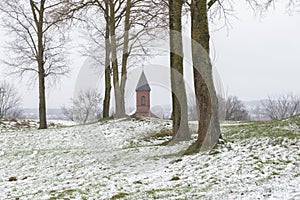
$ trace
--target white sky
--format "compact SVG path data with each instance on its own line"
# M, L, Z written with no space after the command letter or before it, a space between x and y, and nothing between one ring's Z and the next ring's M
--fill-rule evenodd
M300 13L295 13L291 16L287 14L283 6L277 6L276 10L270 13L264 18L253 17L252 13L245 10L239 13L239 21L235 20L232 24L233 28L229 32L228 38L225 35L225 30L213 33L212 38L214 42L217 53L217 60L215 64L223 80L224 86L230 94L236 95L245 100L251 100L265 98L269 95L292 92L300 96L300 81L299 77L300 67Z
M287 14L283 5L278 5L274 11L270 11L269 14L262 18L254 16L252 11L243 6L236 13L237 19L231 19L232 28L228 30L224 29L212 32L211 37L213 45L213 50L216 54L216 58L214 64L223 82L224 89L228 95L235 95L244 100L254 100L266 98L268 95L281 94L292 92L300 96L300 81L299 77L300 71L300 12L292 15ZM69 104L69 99L73 97L74 89L76 84L78 74L84 65L85 59L74 49L71 54L71 66L72 72L68 78L63 78L59 87L47 89L47 103L49 108L59 108L64 104ZM23 101L23 106L28 108L33 108L38 106L38 95L36 87L27 88L26 83L17 79L12 81L22 91ZM1 29L0 32L0 57L3 59L5 37ZM0 80L10 79L4 76L6 70L1 63ZM159 62L163 58L158 58L153 63ZM168 57L164 57L166 61L164 65L167 63ZM92 83L91 78L86 81Z

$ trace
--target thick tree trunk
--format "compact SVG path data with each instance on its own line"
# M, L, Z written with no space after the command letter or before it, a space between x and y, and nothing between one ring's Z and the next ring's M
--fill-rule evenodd
M199 147L204 143L209 146L216 144L221 136L220 126L219 122L218 113L218 101L213 81L212 67L209 55L209 39L210 39L207 15L207 0L193 0L191 6L192 28L191 32L193 41L192 44L192 48L194 71L194 82L198 113L199 111L198 130L198 138L197 143Z
M115 7L114 0L110 0L110 29L111 49L112 61L113 81L115 98L115 116L117 117L121 117L123 116L122 111L122 105L121 107L122 102L122 98L121 91L119 83L119 74L117 57L117 53L116 36L116 30L115 11Z
M109 38L110 40L109 25L109 9L108 0L106 0L105 3L105 14L106 24L105 43L105 49L106 53L105 58L105 94L103 104L103 118L105 118L109 117L110 106L111 84L111 77L110 58L110 51L111 53L110 47L110 43Z
M182 12L183 0L169 0L169 10L170 42L170 54L171 76L172 98L172 103L173 135L173 141L182 140L191 140L191 135L189 131L188 124L187 101L186 93L183 75L183 56L182 33L182 22L181 24L182 16Z
M126 5L125 21L124 36L123 52L122 57L122 68L121 87L120 85L121 93L121 114L124 115L125 115L125 90L127 78L127 63L129 55L129 39L130 21L131 4L131 0L127 0Z

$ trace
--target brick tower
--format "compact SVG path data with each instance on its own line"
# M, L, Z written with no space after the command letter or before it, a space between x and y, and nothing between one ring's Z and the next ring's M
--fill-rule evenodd
M135 116L151 117L150 106L150 93L151 89L148 82L144 72L143 70L136 88L136 111Z

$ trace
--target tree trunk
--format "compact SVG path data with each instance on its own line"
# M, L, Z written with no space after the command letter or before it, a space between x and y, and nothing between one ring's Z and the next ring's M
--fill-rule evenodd
M112 65L113 77L113 81L115 97L115 116L118 117L122 117L122 105L121 107L122 102L122 98L121 91L119 83L119 74L117 57L117 53L116 36L116 30L115 11L115 7L114 0L110 0L110 33L111 45Z
M39 129L47 129L46 109L46 105L45 90L45 79L43 69L41 71L39 66L39 121L40 119Z
M128 49L129 43L129 39L130 21L131 4L131 0L127 0L126 5L125 21L124 36L124 41L122 59L122 68L121 87L120 85L121 93L121 114L124 115L125 115L125 90L127 78L127 63L129 55Z
M209 47L209 39L210 39L207 15L207 0L193 0L191 6L192 28L191 32L193 41L192 44L192 48L194 71L194 82L197 106L198 111L199 115L198 126L198 138L197 142L198 148L205 143L206 146L211 146L217 143L221 135L218 113L218 101L213 81L212 67L209 55L210 50Z
M105 118L109 117L110 106L111 84L111 78L110 59L110 43L109 38L110 40L109 29L109 8L108 1L106 0L105 3L105 16L106 24L105 43L105 49L106 53L105 58L105 95L103 103L103 118Z
M43 0L42 0L40 5L39 14L39 19L37 25L38 45L38 56L37 60L38 64L39 87L39 121L40 119L39 129L47 129L46 109L46 104L45 85L45 80L44 61L44 51L43 34L43 30L44 10L44 5L45 1Z
M183 75L183 56L182 33L182 12L183 0L169 0L169 10L170 42L170 62L171 76L172 98L172 105L173 135L173 141L182 140L191 140L191 135L189 131L188 124L187 100L184 80Z

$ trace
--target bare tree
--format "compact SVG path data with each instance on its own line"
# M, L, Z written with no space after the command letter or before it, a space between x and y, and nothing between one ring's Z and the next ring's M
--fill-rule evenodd
M190 152L194 152L201 147L207 137L208 146L216 144L220 138L222 138L218 116L219 105L212 76L212 67L209 52L210 54L210 46L209 13L211 18L225 19L225 26L228 23L227 16L232 13L233 7L230 1L216 0L191 0L185 2L190 6L191 12L191 32L193 41L192 42L192 49L194 69L194 80L197 108L199 115L198 139L196 143L189 148ZM263 13L267 11L272 5L275 5L276 0L263 0L259 1L255 0L245 0L256 12ZM299 1L295 0L289 0L287 3L289 7L300 6Z
M163 12L158 7L156 3L152 0L147 0L143 1L139 0L119 0L113 1L109 0L101 1L93 1L93 6L89 8L85 25L87 31L84 31L85 37L88 41L88 45L85 45L84 50L84 55L88 56L95 60L99 66L105 66L105 94L103 106L104 116L108 116L111 86L111 78L113 84L115 96L115 112L117 116L124 116L125 112L125 91L127 79L127 72L129 67L139 59L143 61L143 57L148 56L149 52L145 45L146 43L150 42L152 36L154 36L153 31L161 28L163 23L156 23Z
M278 1L274 0L245 0L246 3L251 6L253 10L258 13L263 14L269 11L270 8L275 8ZM291 11L295 11L295 10L299 9L300 3L298 0L286 0L284 2L286 6L287 10Z
M288 95L275 96L271 97L269 96L267 100L263 101L262 104L263 113L269 117L273 120L278 120L294 116L300 114L300 97L296 96L292 94L286 94Z
M75 121L74 117L73 108L71 107L66 107L65 105L61 107L61 110L63 114L68 120Z
M210 38L208 18L208 9L209 9L207 0L192 0L190 5L191 7L191 20L192 24L191 28L192 46L192 52L194 71L194 84L195 90L198 115L198 138L195 144L196 149L199 149L204 142L207 137L207 145L211 146L217 143L221 134L219 120L219 115L218 100L213 80L212 73L212 67L210 57Z
M231 96L227 98L226 103L226 114L225 119L228 120L248 120L249 118L249 113L246 108L244 104L235 96Z
M89 90L80 91L79 95L73 101L73 106L68 108L65 106L62 107L62 111L65 116L69 119L73 121L76 121L84 124L91 121L94 121L101 118L102 111L101 108L101 100L102 102L101 96L97 91L92 89L87 89Z
M21 111L20 107L21 103L21 99L20 95L18 95L17 91L13 85L6 82L1 82L0 85L0 119L3 118L17 118L21 116Z
M182 24L182 12L184 1L182 0L169 0L169 16L170 38L170 63L171 75L172 97L172 109L173 131L173 140L190 140L191 136L188 125L188 112L187 99L185 85L183 77L183 57Z
M39 129L47 129L46 110L46 94L45 89L46 85L45 81L47 77L52 77L54 81L59 77L68 73L69 69L66 60L65 46L67 39L62 24L66 20L71 18L68 11L71 8L69 4L71 0L66 1L52 0L40 0L36 1L32 0L3 0L0 4L0 10L2 13L3 28L6 29L8 34L13 38L9 44L9 55L5 62L12 70L12 74L16 74L23 78L27 72L31 75L31 79L38 79L39 97L39 116L40 122Z
M105 93L103 103L103 118L109 117L110 103L111 95L110 97L111 91L111 74L110 55L111 51L110 46L110 40L109 42L110 35L109 16L109 5L107 0L105 2L105 4L103 9L104 13L105 23L106 23L105 28L105 65L104 63L105 71Z
M96 0L95 1L91 0L88 6L81 8L87 11L85 15L79 17L84 20L82 24L84 28L83 33L86 43L82 46L83 50L83 55L93 59L97 66L96 65L97 69L99 66L104 67L105 85L105 89L103 103L103 118L109 117L110 106L111 96L111 87L112 89L111 80L111 65L110 61L111 57L110 38L110 12L109 1L107 0L102 1Z

